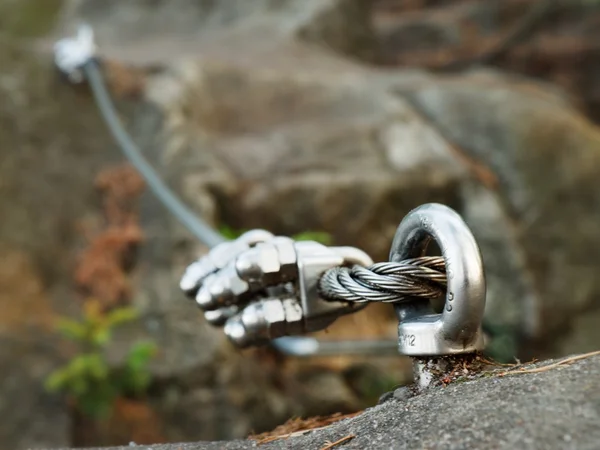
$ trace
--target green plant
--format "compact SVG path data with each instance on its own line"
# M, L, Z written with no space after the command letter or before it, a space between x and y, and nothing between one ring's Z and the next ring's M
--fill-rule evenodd
M293 240L301 241L310 240L318 242L324 245L331 245L332 241L332 237L330 233L325 232L313 231L308 231L299 233L292 236Z
M514 361L515 357L518 353L519 342L518 341L518 331L515 327L496 325L487 322L483 324L489 339L484 354L498 362L503 363L508 363Z
M331 245L332 241L332 237L330 233L325 232L321 231L306 231L291 236L292 239L299 241L303 241L310 240L318 242L325 245ZM219 232L228 239L232 240L237 238L247 230L236 230L226 225L219 226Z
M114 330L118 326L135 320L138 316L137 311L129 306L104 313L97 302L87 301L84 310L84 316L81 322L61 317L57 324L57 329L63 336L78 343L81 350L64 365L49 375L45 384L47 390L51 392L65 392L83 414L97 418L106 416L111 410L117 397L137 397L146 391L151 381L151 376L147 366L157 349L153 343L143 341L132 344L123 362L117 367L111 366L107 359L106 352Z
M242 234L248 230L237 230L227 225L222 225L218 227L218 229L219 233L223 235L226 239L233 240L240 236Z

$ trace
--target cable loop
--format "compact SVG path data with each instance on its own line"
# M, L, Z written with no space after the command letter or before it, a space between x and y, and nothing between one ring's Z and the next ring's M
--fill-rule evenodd
M329 270L324 273L319 283L319 290L324 299L332 301L342 301L362 303L367 302L398 303L412 300L416 297L429 300L442 296L445 292L447 280L445 270L445 265L443 257L420 257L408 259L400 262L387 262L377 263L367 267L355 265L351 267L337 267Z

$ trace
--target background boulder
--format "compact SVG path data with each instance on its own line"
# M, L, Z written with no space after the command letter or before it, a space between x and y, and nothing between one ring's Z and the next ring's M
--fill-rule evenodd
M58 341L50 326L58 315L79 316L85 295L110 285L109 304L133 303L143 319L116 336L115 361L134 338L149 337L162 349L151 369L153 380L149 401L163 427L155 427L164 441L231 439L270 429L292 416L352 412L373 404L381 392L411 381L409 358L333 358L295 361L265 349L239 352L230 347L220 331L210 327L177 288L184 266L207 250L178 224L149 191L124 198L126 222L113 215L106 197L115 186L130 186L121 167L123 159L102 122L87 87L63 85L53 69L49 45L83 18L94 27L110 88L128 128L148 158L185 202L214 225L240 230L259 226L284 235L307 231L330 232L334 244L355 245L384 261L397 225L409 210L425 202L441 202L458 210L471 227L482 249L488 281L486 326L493 337L489 351L497 358L557 356L599 347L595 321L600 311L596 227L600 206L594 183L600 173L600 131L577 107L571 95L550 84L489 68L448 73L385 66L393 52L408 52L406 24L382 5L358 0L298 1L114 1L0 2L1 41L0 66L9 68L0 80L0 134L6 149L1 153L0 244L7 263L0 264L1 303L0 341L4 343L0 369L3 374L1 411L27 411L29 431L13 433L24 416L16 413L0 429L0 441L15 449L34 445L65 446L72 440L69 408L43 392L43 378L73 351ZM319 338L396 338L396 323L389 305L373 305L354 317L344 317ZM457 2L448 9L457 14L435 16L444 29L440 46L451 44L450 28L468 18L473 2ZM113 261L112 282L99 275L107 265L85 266L92 256ZM41 22L32 5L48 8ZM566 21L589 13L583 8ZM586 25L581 36L594 32Z

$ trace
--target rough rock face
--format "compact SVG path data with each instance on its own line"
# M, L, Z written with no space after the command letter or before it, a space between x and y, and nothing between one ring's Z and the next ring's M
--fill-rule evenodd
M533 300L531 313L522 315L530 320L521 327L531 337L551 343L559 332L570 325L568 317L573 317L598 307L600 287L594 280L595 262L593 256L600 248L596 230L600 219L600 196L593 187L600 162L598 129L557 98L541 92L524 97L518 85L509 90L491 79L483 77L480 81L460 86L453 80L438 80L437 85L421 86L408 94L417 108L433 122L441 133L472 157L486 164L498 177L497 195L504 211L504 220L496 222L498 230L512 235L505 245L512 247L510 258L517 261L502 260L501 252L482 251L492 267L501 261L506 268L519 264L522 272L521 279L525 290L519 298ZM502 286L511 284L507 276Z
M236 1L226 2L87 0L67 3L59 30L83 17L96 29L113 91L136 102L120 102L133 135L148 157L191 206L213 223L237 228L263 227L287 235L302 231L330 231L336 244L358 245L379 260L386 258L396 226L409 209L434 200L458 209L472 227L482 249L488 278L488 326L495 335L491 344L511 356L516 348L514 335L539 343L540 353L529 341L524 349L536 349L536 354L565 351L577 343L598 347L596 328L585 321L588 311L597 311L600 283L594 275L600 264L595 257L600 240L594 233L599 198L593 186L600 170L600 131L587 121L554 88L495 72L479 72L442 78L419 71L378 69L351 59L370 60L377 51L364 13L365 1ZM205 249L177 224L149 192L140 205L145 240L135 269L135 305L143 312L145 321L117 338L128 343L135 336L151 337L163 351L152 369L156 379L154 402L173 440L230 439L265 430L292 416L357 410L365 406L365 398L348 379L366 360L335 358L313 362L283 359L269 351L235 352L219 330L210 328L176 286L184 267ZM1 152L2 189L0 241L21 265L0 266L0 281L10 286L12 296L0 297L3 307L30 304L39 316L78 312L69 289L78 248L82 244L76 226L83 218L98 222L98 198L93 194L93 176L120 157L86 91L55 85L49 59L9 44L0 50L0 67L11 67L11 74L1 79L0 92L8 101L0 103L2 141L14 150ZM30 445L65 446L68 439L66 411L41 394L41 380L62 356L49 354L39 370L11 363L18 351L24 361L38 360L34 344L27 354L21 347L4 347L7 355L0 360L31 398L1 395L0 409L6 412L27 398L30 426L44 423L44 432L30 431L31 436L43 436ZM396 337L395 321L390 307L371 307L355 317L346 317L320 335L323 338ZM368 360L380 369L381 384L398 384L407 381L407 358ZM17 336L31 336L35 344L51 341L42 319L31 332L27 314L10 323L19 327ZM12 448L28 447L32 441L19 441L14 422L2 424L0 440ZM0 340L16 334L2 327ZM15 282L14 266L24 282Z
M300 4L292 0L234 0L225 2L182 0L161 0L157 1L135 0L125 3L113 0L103 2L95 0L67 1L60 21L67 26L82 18L92 23L105 48L117 51L124 42L136 42L140 47L130 56L162 64L171 57L179 59L184 55L191 56L206 44L232 36L237 40L240 36L249 36L254 41L271 41L293 39L320 46L344 55L364 59L373 59L377 45L369 18L369 0L308 0Z
M395 398L365 411L356 417L344 420L322 429L260 445L264 449L295 449L320 448L344 438L348 438L341 448L348 449L474 449L487 448L510 449L560 449L567 448L590 449L596 448L600 435L598 424L600 417L600 357L591 358L538 373L514 375L500 378L493 376L431 389L422 394L407 398ZM153 450L185 449L190 450L228 449L232 450L256 448L256 441L211 442L149 446ZM549 364L553 361L544 361L543 365Z
M307 230L331 231L337 243L358 245L380 260L385 259L395 227L407 211L423 202L438 201L461 210L478 238L486 261L489 289L488 321L490 330L504 339L508 354L515 351L512 338L526 342L529 349L552 351L547 338L567 331L576 315L595 306L599 286L591 275L598 264L588 251L598 245L593 233L598 200L591 188L599 157L598 132L554 87L484 70L457 76L436 77L415 71L391 71L365 66L306 44L293 27L278 39L261 40L263 25L256 15L234 21L229 35L208 31L198 42L196 57L183 52L177 61L167 57L161 72L146 76L145 98L162 118L162 126L156 126L155 148L163 149L161 159L188 202L199 211L214 211L216 220L238 228L265 227L284 235ZM144 46L135 39L114 50L107 46L106 55L127 63L141 63ZM82 10L83 17L99 22L99 41L109 40L101 18ZM297 18L297 11L288 5L276 11ZM209 11L209 18L219 13L218 9ZM158 49L152 64L162 55ZM144 121L145 111L136 116Z
M0 428L1 447L18 449L45 446L70 445L70 424L67 408L60 400L44 393L43 380L63 359L66 354L50 328L57 314L75 314L79 305L69 289L72 268L77 250L83 239L77 228L79 221L89 217L96 209L92 178L100 168L116 160L117 152L109 137L103 133L91 133L98 119L96 109L77 92L57 80L48 59L33 52L27 41L19 41L14 35L31 35L47 31L43 22L49 20L57 2L42 2L38 5L47 17L37 22L27 15L30 11L20 2L0 2L2 36L0 40L0 65L2 69L0 93L0 255L0 412L3 418Z
M600 102L598 78L598 66L594 61L598 53L600 6L596 1L542 0L506 0L494 2L482 2L474 0L428 1L373 0L373 25L380 47L378 54L383 64L404 67L418 67L441 71L460 71L476 65L487 65L556 83L567 91L597 123L600 118Z
M594 305L598 287L588 271L596 270L596 261L576 252L580 241L593 249L594 239L587 224L595 223L595 196L588 187L600 154L599 133L552 87L486 70L453 77L435 77L421 72L383 70L359 64L330 51L339 48L326 39L327 49L319 49L303 30L316 27L325 31L348 16L331 14L349 2L307 3L300 12L292 2L252 4L235 2L222 6L186 3L167 12L162 2L150 9L86 1L65 17L84 17L95 26L105 57L149 71L144 82L145 103L133 117L133 132L170 181L196 210L236 228L264 227L285 235L308 230L331 231L336 242L360 246L379 260L386 259L393 231L406 212L424 202L438 201L462 211L480 243L488 276L488 326L511 355L516 349L512 338L540 341L549 350L547 338L567 329L574 318ZM178 349L167 353L157 368L162 377L176 377L188 370L210 367L222 344L221 335L205 327L185 302L178 303L177 277L199 248L169 217L157 216L158 205L147 199L146 225L156 233L143 252L138 303L155 321L151 332L165 348ZM364 335L395 336L391 310L364 311ZM111 32L115 22L132 20L144 13L140 28L126 26L126 36ZM568 202L568 216L552 205L556 199L571 198L587 191L585 199ZM328 337L344 337L344 325L357 319L346 318L331 328ZM152 23L171 14L166 31L160 35ZM565 145L576 147L577 157L564 151ZM572 234L574 220L582 230ZM585 261L586 267L574 266L573 261ZM173 253L175 243L186 250Z

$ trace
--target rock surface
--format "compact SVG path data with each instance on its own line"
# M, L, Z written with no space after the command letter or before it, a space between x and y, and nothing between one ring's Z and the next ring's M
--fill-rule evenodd
M168 8L164 2L131 4L87 0L66 11L64 25L81 16L95 27L104 57L144 74L142 99L132 116L132 133L151 159L194 209L214 221L239 229L263 227L285 235L311 230L331 232L336 244L356 245L384 261L397 224L410 209L431 200L444 203L461 211L480 242L488 278L488 326L495 336L496 349L505 356L531 349L553 353L547 337L563 334L583 311L597 307L597 281L587 273L599 264L592 256L586 258L578 243L586 241L591 249L600 242L590 234L598 201L589 184L600 156L600 132L586 121L555 87L486 70L446 77L411 70L393 71L357 63L336 42L355 42L354 29L369 33L361 18L356 27L335 26L352 18L344 11L359 11L362 1L308 2L300 11L294 2L235 2L212 4L181 2L180 8ZM149 238L140 255L138 305L149 318L145 331L166 349L154 372L162 379L194 380L194 372L212 373L225 393L234 390L240 404L251 406L252 393L238 391L231 378L214 369L214 361L224 358L222 365L236 367L238 358L224 343L221 335L205 325L187 302L178 302L177 280L185 265L203 250L170 218L159 213L163 208L148 196L142 217ZM340 320L324 337L337 338L354 335L395 337L395 324L390 309L370 308L357 317ZM552 207L554 201L584 191L589 195L571 203L569 216ZM345 389L331 389L331 405L357 405ZM293 406L268 406L265 416L285 417ZM198 416L198 430L213 430L211 419ZM563 149L571 141L577 148L575 157ZM201 394L204 387L190 380L189 388ZM160 32L156 25L158 16L166 24ZM317 40L305 30L321 30ZM298 409L312 402L302 396ZM568 232L576 220L579 234ZM211 394L206 402L217 404L217 397ZM244 423L243 414L234 421Z
M591 62L598 53L600 10L599 4L594 1L573 2L566 0L505 0L493 2L480 2L476 0L455 0L446 2L424 1L374 0L373 27L381 47L378 54L383 64L404 67L419 67L442 72L457 72L473 66L490 66L552 82L566 90L596 123L600 118L600 102L597 65Z
M496 248L482 245L485 262L491 273L500 268L519 268L519 280L525 288L517 298L534 300L518 315L528 321L518 327L538 342L551 343L561 331L570 326L571 319L586 311L597 309L600 296L600 285L594 281L594 260L590 256L600 250L600 243L597 239L597 225L600 221L600 195L594 187L600 165L600 131L557 97L538 91L523 95L518 81L511 82L511 89L493 77L482 77L466 86L451 79L419 87L408 94L419 110L432 121L441 133L475 159L485 164L499 178L496 193L503 211L503 218L486 231L510 235L504 248L511 250L504 254ZM512 309L492 291L489 298L507 313ZM503 277L501 295L506 296L506 288L515 284L510 275ZM492 316L497 312L493 306L486 311ZM475 212L481 216L488 207ZM500 288L492 284L491 289Z
M290 31L285 39L264 41L255 20L240 19L233 28L244 33L225 36L207 30L194 58L183 52L178 60L164 59L161 72L146 75L144 95L151 107L140 110L133 121L144 121L149 108L162 117L144 142L154 142L155 152L184 198L200 212L209 208L217 221L239 229L262 227L286 235L309 230L327 231L333 234L335 243L355 245L371 253L377 261L386 259L394 229L410 208L432 201L444 203L461 211L480 242L488 277L488 327L505 348L496 347L504 358L521 351L527 356L556 354L551 341L570 332L575 319L586 310L597 309L600 286L591 274L599 264L589 251L600 243L593 234L600 200L591 187L600 159L599 133L555 87L485 69L454 76L436 76L416 71L390 71L360 64L307 44ZM127 64L145 64L129 55L143 55L145 47L134 39L117 50L107 49L105 54ZM394 336L388 313L369 323L388 323L384 335ZM295 16L296 10L283 8L279 12Z
M46 376L64 360L66 350L51 328L57 315L76 315L80 306L71 289L72 270L83 238L77 226L98 211L92 178L104 166L118 160L118 153L106 133L90 133L97 125L97 113L90 101L57 79L48 57L34 52L30 38L47 32L59 2L42 0L37 2L0 2L0 65L3 69L0 78L0 253L0 411L3 418L0 428L0 447L17 449L71 445L71 425L68 408L60 399L45 392L43 385ZM32 10L43 17L34 16Z
M379 260L385 260L396 225L411 208L432 200L450 205L463 214L481 244L488 280L488 323L498 352L509 357L516 353L557 354L584 344L594 350L600 343L596 328L588 319L600 309L596 231L600 199L595 185L600 172L600 130L585 119L554 86L488 71L438 77L421 71L378 68L363 63L377 58L376 38L368 22L363 0L153 1L84 0L65 2L59 34L81 17L94 25L102 53L107 59L107 76L134 137L149 159L190 205L212 223L239 228L262 227L287 235L303 231L330 231L336 244L361 246ZM55 314L79 314L71 282L80 251L87 243L78 228L82 222L97 225L103 221L93 181L99 170L122 159L85 89L58 84L48 55L38 55L29 41L8 41L0 50L0 67L11 67L0 79L0 134L8 150L0 153L0 244L11 263L0 266L2 311L0 340L32 338L31 347L3 345L0 371L3 375L1 411L27 407L29 431L14 434L16 424L6 420L0 428L0 441L8 448L23 448L31 445L66 446L69 436L66 408L43 394L41 381L63 356L37 352L40 343L53 342L47 325ZM135 337L151 337L163 350L151 371L156 381L154 403L171 440L229 439L268 429L294 415L353 411L372 403L347 378L368 363L378 367L382 385L407 383L408 359L329 359L325 361L293 361L267 351L237 352L227 345L221 332L208 326L176 286L186 264L206 250L180 227L149 192L141 203L141 223L145 237L134 273L135 301L145 320L117 338L123 349ZM359 315L340 320L321 338L396 337L396 326L390 307L370 307ZM3 29L28 33L39 24L27 20L26 9L0 16ZM0 7L16 8L25 3L0 1ZM17 354L32 365L12 363Z
M232 39L239 42L248 37L253 41L271 42L279 40L299 40L346 56L369 60L374 58L377 46L369 15L369 2L364 0L308 0L300 4L292 0L254 0L250 2L243 0L233 0L225 2L180 0L161 0L150 2L143 0L134 0L129 2L88 0L76 1L67 1L60 18L61 27L68 27L82 19L92 24L104 50L109 53L121 51L140 62L164 64L167 60L171 62L196 55L199 50L211 46L215 41ZM123 47L124 42L137 44L134 53Z
M255 441L205 442L149 446L143 446L155 450L207 450L214 449L239 450L252 448L271 449L320 449L347 436L355 436L339 447L346 449L476 449L485 448L510 449L561 449L565 448L596 449L600 435L600 355L536 373L519 374L500 377L492 376L432 389L410 398L392 399L378 406L368 409L358 416L300 436L257 445ZM545 361L534 366L547 366L554 361Z

